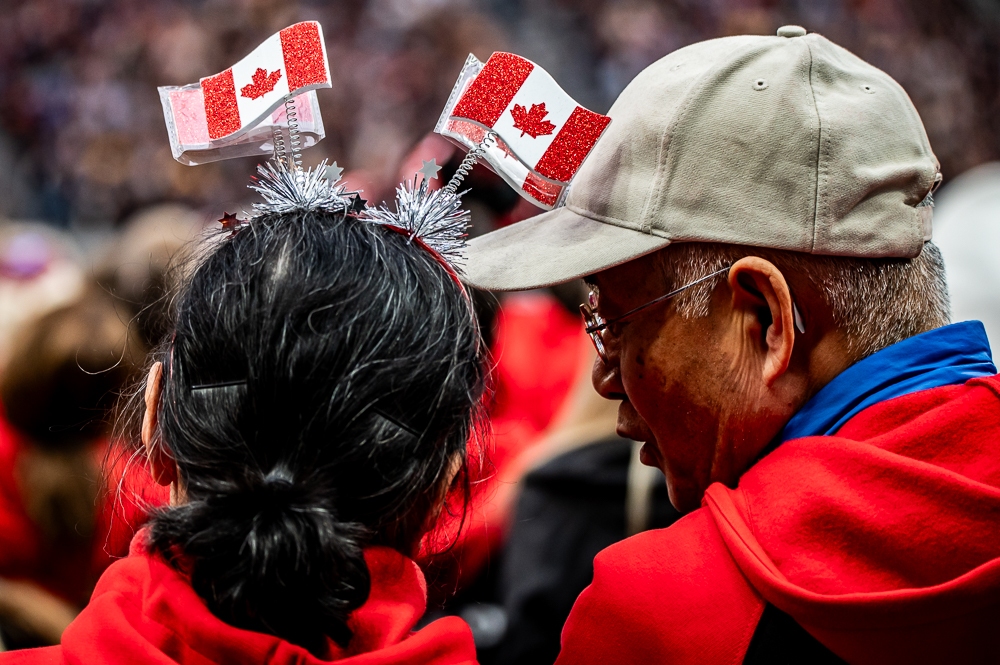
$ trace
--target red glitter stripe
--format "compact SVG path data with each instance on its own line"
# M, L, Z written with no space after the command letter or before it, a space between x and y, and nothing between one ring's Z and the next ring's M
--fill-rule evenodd
M201 80L209 137L212 141L225 137L241 129L241 124L232 70L228 69L221 73Z
M554 206L563 187L537 177L533 174L529 172L522 186L522 190L529 194L532 198L548 206Z
M279 32L289 89L292 94L301 87L329 82L323 55L323 48L317 24L313 22L302 22L284 29Z
M565 183L569 182L611 120L610 118L577 106L558 133L535 167L535 171L548 178Z
M466 118L483 124L492 128L503 113L534 67L532 63L514 54L503 52L495 52L490 58L463 95L452 112L452 116Z

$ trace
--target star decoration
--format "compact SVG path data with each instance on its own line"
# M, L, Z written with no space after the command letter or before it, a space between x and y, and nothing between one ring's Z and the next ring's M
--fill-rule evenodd
M363 211L367 206L367 200L361 198L360 193L359 193L354 196L353 203L351 208L351 212L355 213L359 213Z
M436 158L429 161L422 160L422 168L417 171L423 175L425 180L438 179L438 173L443 167L436 165Z
M344 169L338 166L335 160L330 166L327 166L325 175L327 180L331 183L335 183L340 180L341 174L343 173Z
M238 219L235 213L224 212L224 217L218 220L223 225L223 230L227 230L231 232L230 238L235 234L242 224L242 221Z

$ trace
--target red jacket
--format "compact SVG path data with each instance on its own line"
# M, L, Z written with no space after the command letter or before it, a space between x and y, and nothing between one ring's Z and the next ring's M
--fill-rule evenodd
M634 663L741 663L766 603L786 613L827 648L850 663L999 663L1000 655L1000 378L995 376L911 394L874 405L851 419L835 436L802 438L784 443L744 474L735 490L716 483L708 489L702 507L666 529L643 533L605 549L595 560L593 583L580 596L565 626L558 665Z
M64 633L60 646L0 654L2 665L27 664L169 664L256 663L308 665L324 662L304 649L272 635L232 627L214 616L182 575L157 556L146 553L141 546L142 532L134 539L130 556L111 565L100 579L90 603ZM332 658L347 665L472 665L477 661L470 627L455 616L436 620L417 632L410 632L425 611L426 587L423 574L413 561L386 547L371 547L364 553L373 580L369 600L352 614L349 625L355 634L346 652L331 642Z

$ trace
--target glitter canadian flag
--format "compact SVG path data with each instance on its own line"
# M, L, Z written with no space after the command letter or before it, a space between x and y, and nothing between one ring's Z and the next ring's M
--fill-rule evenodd
M274 153L274 132L280 131L287 135L294 126L301 148L308 148L324 138L325 134L315 89L332 87L321 26L314 21L295 24L271 36L236 65L216 75L203 78L200 82L179 86L161 86L157 88L162 106L173 157L183 164L194 165L243 156L261 156Z
M288 94L295 96L310 90L331 86L329 70L321 26L317 22L309 21L293 25L270 37L236 65L218 74L201 79L200 85L204 95L204 105L209 139L217 140L236 135L255 126L281 103Z
M488 164L533 203L549 209L557 205L559 197L612 119L576 104L545 70L525 58L507 52L495 52L484 64L470 56L436 128L439 133L472 149L492 130L500 140L494 145L487 145L483 155Z

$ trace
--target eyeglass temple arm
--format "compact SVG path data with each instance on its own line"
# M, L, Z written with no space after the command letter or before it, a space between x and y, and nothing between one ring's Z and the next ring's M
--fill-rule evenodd
M732 266L730 265L723 268L676 289L666 294L644 304L639 306L612 320L612 322L619 322L645 309L670 298L689 288L695 286L729 270Z

